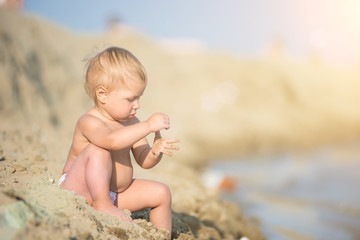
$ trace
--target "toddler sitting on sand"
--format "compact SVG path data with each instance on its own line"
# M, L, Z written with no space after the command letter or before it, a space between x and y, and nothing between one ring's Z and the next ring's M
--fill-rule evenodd
M130 150L136 161L141 167L146 169L154 167L161 159L163 154L173 156L169 149L178 150L173 144L180 140L174 139L162 138L159 131L170 127L169 117L161 113L155 113L145 121L140 121L135 115L140 106L139 100L144 91L147 79L145 69L135 56L127 50L116 47L110 47L99 53L89 61L86 74L85 87L87 93L93 99L95 104L91 109L81 116L76 125L74 132L73 141L63 171L63 175L58 182L62 188L72 191L85 197L88 204L92 206L97 210L106 212L117 217L122 220L130 222L133 220L122 209L128 209L132 212L151 207L150 216L150 221L160 229L167 229L171 235L171 193L167 186L158 182L147 180L133 179L133 169L130 157ZM155 133L153 146L151 148L145 137L152 132Z

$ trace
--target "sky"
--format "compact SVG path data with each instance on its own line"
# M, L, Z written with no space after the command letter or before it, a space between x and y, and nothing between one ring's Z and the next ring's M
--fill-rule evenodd
M159 40L170 39L189 39L203 44L212 49L229 51L237 55L256 57L260 56L272 43L281 43L287 54L294 58L305 58L314 53L326 61L338 64L346 64L357 60L360 52L360 0L354 0L196 0L127 0L106 0L102 1L92 0L25 0L24 11L28 13L35 14L80 33L100 33L104 31L107 20L111 17L118 17L122 22L130 25L149 36Z

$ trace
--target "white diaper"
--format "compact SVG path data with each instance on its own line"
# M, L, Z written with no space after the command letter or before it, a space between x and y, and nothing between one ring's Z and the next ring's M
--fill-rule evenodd
M117 195L117 193L115 192L110 191L110 198L113 204L116 205ZM63 174L59 179L58 182L58 186L60 186L66 178L67 173Z

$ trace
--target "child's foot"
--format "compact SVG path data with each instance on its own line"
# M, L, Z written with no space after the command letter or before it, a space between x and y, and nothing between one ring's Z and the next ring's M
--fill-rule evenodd
M113 216L115 216L121 220L125 222L132 222L132 218L123 210L113 205L105 207L98 207L94 206L94 209L105 212Z

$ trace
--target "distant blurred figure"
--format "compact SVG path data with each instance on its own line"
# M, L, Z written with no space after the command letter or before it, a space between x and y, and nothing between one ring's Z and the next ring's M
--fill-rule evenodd
M105 30L108 35L113 36L133 36L137 35L140 36L140 34L143 38L143 34L137 29L136 28L126 24L122 19L122 18L116 15L113 15L108 17L105 26Z
M283 41L280 37L274 37L267 45L264 50L265 57L272 60L281 60L285 58L286 56L286 49L285 45Z
M237 184L236 179L222 172L214 170L207 170L202 176L202 182L204 186L210 189L211 189L223 192L232 192L236 190L237 186Z
M18 10L22 10L23 6L24 0L0 0L0 7L12 9L18 11Z
M111 34L116 34L120 32L121 32L122 24L122 22L120 18L116 16L113 16L108 19L106 29L107 27L107 32Z

